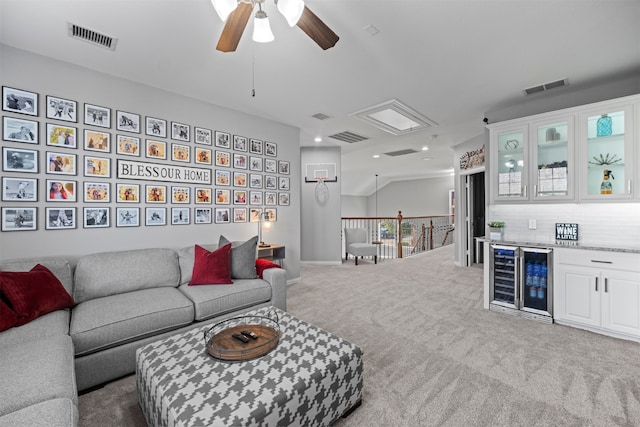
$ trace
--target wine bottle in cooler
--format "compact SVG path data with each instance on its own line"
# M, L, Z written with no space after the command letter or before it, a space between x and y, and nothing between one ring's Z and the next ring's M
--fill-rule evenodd
M543 263L540 269L540 276L539 285L540 285L538 289L537 296L538 299L544 299L547 287L547 277L548 269L546 263Z

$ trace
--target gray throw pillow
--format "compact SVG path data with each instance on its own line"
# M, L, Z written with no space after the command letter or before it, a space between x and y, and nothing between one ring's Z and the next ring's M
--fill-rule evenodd
M231 242L223 236L221 234L219 241L219 248L229 243L232 243L231 254L231 279L254 279L258 277L255 265L257 256L257 249L258 235L244 242L240 241Z

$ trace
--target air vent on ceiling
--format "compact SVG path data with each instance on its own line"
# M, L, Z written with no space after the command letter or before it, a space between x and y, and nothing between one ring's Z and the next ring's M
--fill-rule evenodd
M329 135L329 137L337 140L349 143L353 143L363 141L369 139L369 138L349 131L346 131L338 133L331 135Z
M525 95L529 95L564 86L568 85L568 78L563 79L528 88L524 89L523 91Z
M400 150L391 152L383 153L383 154L394 157L397 156L406 155L418 152L417 150L411 149L402 149L404 150Z
M327 115L322 113L317 113L311 116L319 120L325 120L331 117Z
M114 51L116 47L117 43L117 39L77 25L71 23L67 23L68 27L68 32L69 36L78 39L109 49Z

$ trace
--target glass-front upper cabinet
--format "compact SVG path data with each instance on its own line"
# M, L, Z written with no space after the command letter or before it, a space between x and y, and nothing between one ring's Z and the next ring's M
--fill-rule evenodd
M580 193L581 199L606 201L628 199L633 198L633 107L629 105L606 104L596 110L590 110L580 114L579 132L581 180Z
M535 201L555 201L567 199L574 200L575 177L574 150L574 137L573 133L574 125L573 117L547 118L545 121L532 123L530 127L531 131L530 139L532 148L531 152L532 158L531 181L533 185L531 196Z
M496 166L492 168L492 177L493 197L494 201L504 201L527 200L528 170L529 170L527 141L528 135L528 128L525 124L525 126L503 130L496 129L492 129L492 152L493 153L492 164Z

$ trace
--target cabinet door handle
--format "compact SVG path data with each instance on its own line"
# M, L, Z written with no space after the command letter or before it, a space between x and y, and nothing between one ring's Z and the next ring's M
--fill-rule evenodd
M538 184L534 185L533 194L536 198L538 196L537 185Z
M596 263L609 264L613 264L613 262L612 261L596 260L593 259L589 261L592 261L590 262Z
M525 184L523 187L523 197L525 197L526 199L527 195L527 187Z
M596 277L595 280L595 290L597 293L598 289L598 277Z
M629 180L627 182L627 193L630 194L632 193L632 182L633 181Z
M604 286L605 284L604 291L606 294L608 291L608 280L606 277L604 280Z

